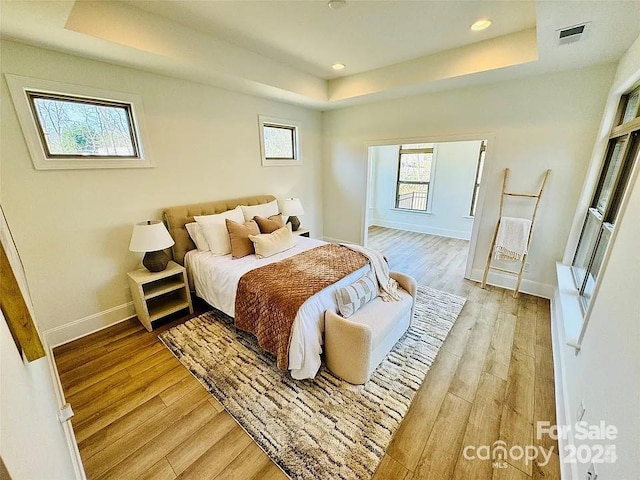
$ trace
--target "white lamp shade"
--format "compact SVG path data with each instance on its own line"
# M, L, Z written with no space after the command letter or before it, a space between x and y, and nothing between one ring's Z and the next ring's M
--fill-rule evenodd
M288 198L283 201L282 206L282 214L286 216L296 216L304 214L303 206L298 198Z
M129 250L135 252L152 252L165 249L171 247L175 243L163 223L159 221L146 221L135 224L130 243Z

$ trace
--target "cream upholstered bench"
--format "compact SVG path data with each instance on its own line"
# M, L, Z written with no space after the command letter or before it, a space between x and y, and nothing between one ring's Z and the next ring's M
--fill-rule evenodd
M325 359L328 369L334 374L352 384L362 384L369 380L370 376L409 327L413 316L417 287L416 281L410 276L397 272L390 272L390 276L399 282L400 301L383 302L379 296L366 304L347 319L329 310L325 312Z

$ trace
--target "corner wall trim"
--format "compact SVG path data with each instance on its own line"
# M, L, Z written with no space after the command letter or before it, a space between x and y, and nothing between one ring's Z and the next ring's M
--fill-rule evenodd
M133 302L128 303L111 308L51 329L44 331L44 335L49 345L53 348L64 344L111 326L115 324L129 319L135 316L135 312Z
M554 295L555 287L552 285L526 279L522 279L520 292L531 295L548 299L552 299ZM488 277L488 284L511 290L515 289L516 278L512 276L498 272L490 271ZM473 268L470 280L480 282L483 275L483 269Z

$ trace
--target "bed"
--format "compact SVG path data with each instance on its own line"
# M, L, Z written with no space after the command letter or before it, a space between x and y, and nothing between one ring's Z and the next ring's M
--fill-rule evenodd
M209 252L198 251L188 234L185 225L193 221L195 215L207 215L220 213L233 209L239 205L257 205L271 202L276 198L268 194L230 200L173 207L165 209L163 216L169 231L175 241L172 251L174 260L186 267L191 287L199 297L215 308L232 317L235 316L236 293L240 279L244 274L254 269L277 262L325 244L323 241L297 236L295 247L270 257L259 259L253 254L239 259L232 259L231 255L215 256ZM347 275L337 282L325 288L305 301L297 313L293 324L288 353L288 368L293 378L298 379L313 378L320 367L323 339L325 310L337 311L335 291L356 281L371 269L368 264Z

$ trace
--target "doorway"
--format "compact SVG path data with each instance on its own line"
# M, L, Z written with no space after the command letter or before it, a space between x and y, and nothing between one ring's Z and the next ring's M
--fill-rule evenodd
M425 282L440 280L449 276L459 279L470 277L477 232L476 219L481 215L482 181L489 138L461 139L442 141L406 140L368 146L368 169L363 231L363 245L383 251L390 259L391 267L407 272L432 272L425 278L424 274L417 275Z

